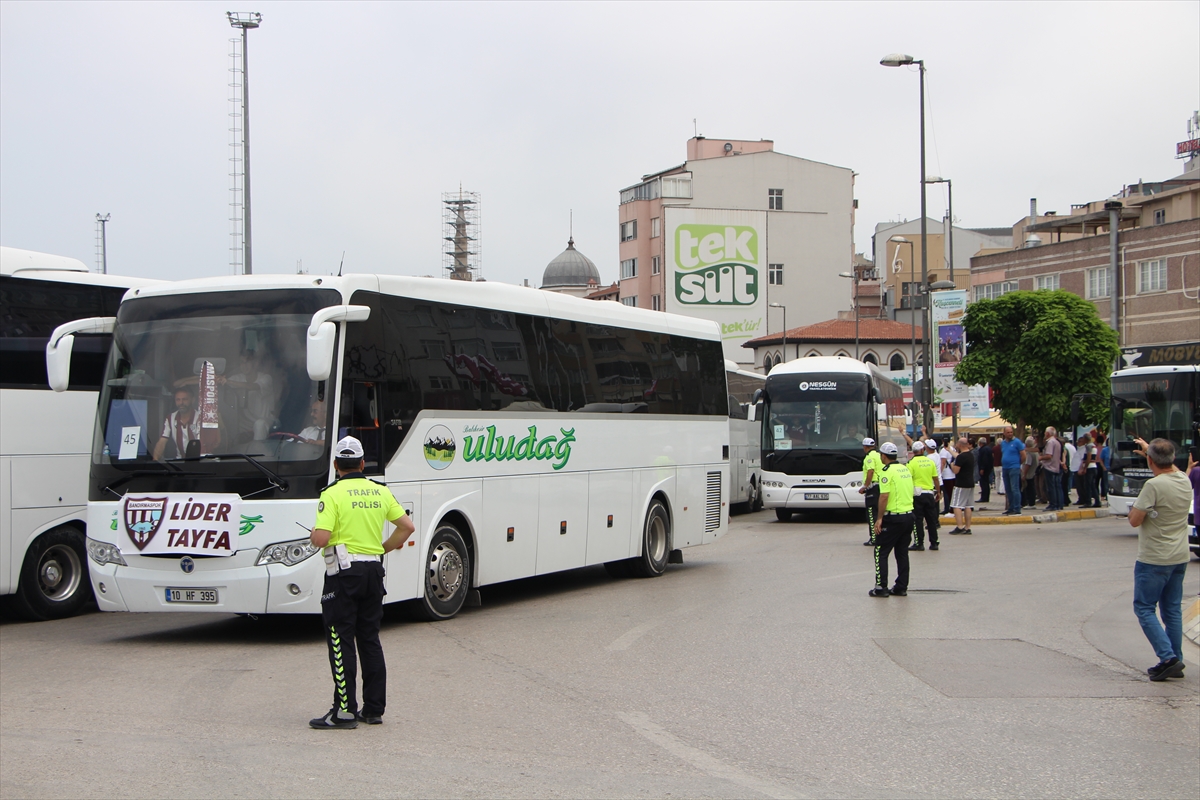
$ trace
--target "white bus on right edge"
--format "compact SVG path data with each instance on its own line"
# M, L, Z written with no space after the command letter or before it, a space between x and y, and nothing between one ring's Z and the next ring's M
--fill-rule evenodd
M890 440L905 453L903 396L901 387L873 365L841 356L802 358L775 366L767 376L762 417L762 450L761 469L764 507L774 509L779 520L786 521L797 511L865 508L864 496L857 491L862 484L863 439L870 436L879 444Z
M1110 463L1107 477L1108 508L1111 514L1126 516L1151 473L1145 459L1134 454L1136 437L1149 441L1155 438L1167 439L1175 443L1177 468L1185 470L1189 452L1200 462L1200 363L1129 368L1116 371L1111 377L1112 414L1110 428ZM1200 542L1193 531L1190 541L1193 552L1200 557Z

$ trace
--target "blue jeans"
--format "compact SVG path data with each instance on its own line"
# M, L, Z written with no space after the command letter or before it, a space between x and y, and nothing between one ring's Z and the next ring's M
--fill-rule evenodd
M1062 509L1064 503L1062 489L1061 473L1045 470L1045 484L1048 501L1048 510L1053 509Z
M1136 561L1134 573L1134 609L1144 633L1161 661L1165 661L1173 657L1182 659L1182 612L1181 607L1186 563L1174 565L1153 565ZM1155 613L1156 605L1163 621L1161 625Z
M1001 469L1005 488L1007 512L1019 514L1021 509L1021 490L1020 467L1011 468L1005 467Z

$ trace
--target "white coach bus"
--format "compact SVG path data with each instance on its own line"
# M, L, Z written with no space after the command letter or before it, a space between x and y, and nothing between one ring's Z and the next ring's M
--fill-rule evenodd
M112 336L97 330L82 331L71 358L63 363L68 391L58 396L49 390L44 347L57 326L80 317L113 316L128 287L150 285L152 281L90 273L85 265L76 259L0 246L0 593L11 610L28 619L62 618L79 612L91 594L84 546L86 522L88 464L97 396Z
M724 365L718 328L712 322L572 298L522 287L391 276L351 275L343 277L263 276L187 281L130 293L117 312L91 456L88 555L101 610L319 613L324 564L307 540L321 490L334 478L329 445L347 433L363 440L367 474L387 484L412 517L417 530L406 547L385 556L387 603L408 600L429 620L453 616L477 586L601 563L616 575L659 576L684 548L712 541L727 529L729 423ZM192 423L171 410L191 404Z
M890 441L905 453L903 396L901 387L874 365L841 356L801 358L775 366L766 378L762 428L762 481L765 507L775 509L778 520L787 521L796 510L865 508L864 496L857 492L862 483L863 439L870 436L879 444Z
M765 376L739 368L735 362L726 360L726 377L729 395L730 441L730 506L750 513L762 509L761 480L761 423L757 416L761 409L761 397L765 382Z

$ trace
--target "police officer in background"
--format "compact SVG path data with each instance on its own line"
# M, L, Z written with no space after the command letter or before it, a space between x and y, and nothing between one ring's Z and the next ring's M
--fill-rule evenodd
M898 452L895 443L885 442L878 450L884 464L879 478L880 492L879 505L881 512L875 523L875 550L876 586L869 592L869 596L886 598L890 595L906 596L909 576L908 546L913 530L913 509L914 487L912 476L907 467L897 462ZM897 567L896 582L891 590L887 589L888 577L888 555L894 551Z
M914 515L913 544L909 547L909 551L924 551L925 532L927 528L930 542L929 550L935 551L939 549L938 532L939 519L938 514L941 488L938 464L926 455L926 445L921 439L912 441L913 456L906 465L912 477L914 485L913 511Z
M879 514L879 501L880 491L878 483L883 466L878 453L875 449L875 440L869 436L861 440L864 452L863 467L863 484L858 490L860 494L864 494L867 513L868 529L868 540L864 542L864 546L873 546L875 539L875 524Z
M337 480L321 493L317 509L317 519L310 538L313 545L323 549L326 571L322 601L322 614L334 684L334 703L328 714L310 721L310 726L319 729L354 729L360 720L369 724L381 724L386 702L386 667L379 636L384 592L382 554L401 548L415 527L386 485L364 477L364 451L360 441L347 435L334 446ZM363 707L360 715L356 693L358 660L363 664ZM384 541L385 520L394 523L393 533Z

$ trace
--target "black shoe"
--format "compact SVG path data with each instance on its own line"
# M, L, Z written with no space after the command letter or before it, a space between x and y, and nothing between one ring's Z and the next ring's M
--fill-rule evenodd
M887 589L881 586L877 586L869 591L869 596L874 597L886 598L892 593Z
M958 535L964 533L963 529L959 528L960 527L956 527L950 531L949 530L949 535Z
M382 724L382 719L381 715L365 715L360 713L356 715L356 719L359 721L369 725L377 725Z
M1185 665L1183 661L1175 657L1170 658L1170 659L1163 661L1147 670L1150 680L1156 682L1166 681L1169 678L1183 678Z
M972 530L969 528L959 531L963 535L972 535Z
M862 544L865 546L874 546L874 543L869 540L865 542Z
M890 590L892 595L897 596L907 596L907 592L906 588L894 587Z
M926 548L922 545L913 545L908 548L909 551L924 551Z
M320 718L311 719L309 725L315 729L355 729L358 725L358 718L341 718L337 717L335 709L331 709L326 715Z
M939 544L935 542L930 545L928 550L935 551L939 550Z

